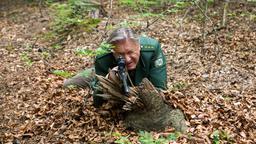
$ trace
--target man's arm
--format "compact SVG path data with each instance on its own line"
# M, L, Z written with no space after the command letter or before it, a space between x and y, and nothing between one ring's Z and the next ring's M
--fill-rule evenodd
M157 43L156 48L155 54L154 55L151 61L149 75L149 79L155 87L160 88L166 90L167 88L167 76L166 63L166 59L161 49L160 43Z

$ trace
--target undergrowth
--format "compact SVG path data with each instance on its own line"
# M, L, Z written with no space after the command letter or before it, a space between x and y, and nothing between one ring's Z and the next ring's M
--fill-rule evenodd
M178 132L170 133L169 135L165 136L161 136L157 137L153 136L153 134L149 132L145 131L139 131L138 136L138 142L142 144L168 144L168 143L177 141L181 134ZM130 135L124 136L122 136L122 134L118 132L115 132L111 135L115 137L115 143L120 144L132 144L132 141L129 140Z
M82 31L91 32L98 24L101 20L97 18L91 18L90 13L98 9L98 5L92 3L88 0L68 0L65 2L54 2L50 3L50 8L52 9L53 13L53 20L51 24L50 25L50 31L43 36L44 39L49 40L54 40L60 43L63 39L64 41L68 35L74 33L78 33Z

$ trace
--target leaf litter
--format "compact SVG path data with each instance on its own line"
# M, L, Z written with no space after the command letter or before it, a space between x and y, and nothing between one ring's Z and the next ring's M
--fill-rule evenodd
M79 89L63 89L62 85L64 78L52 74L51 70L63 70L73 73L91 66L94 59L75 55L74 49L82 45L94 49L100 41L100 36L104 31L102 27L98 28L100 32L92 32L92 34L73 35L67 41L63 50L50 51L47 43L38 41L34 45L37 32L27 32L29 28L43 30L47 27L47 23L41 23L35 26L36 21L41 19L37 8L28 6L25 10L17 9L21 16L26 16L25 20L20 17L16 17L17 22L6 18L0 23L1 31L1 49L0 100L0 142L5 143L74 143L78 142L101 143L113 143L116 138L113 133L119 133L123 136L129 135L129 140L133 143L138 143L139 134L125 129L120 120L110 115L102 115L102 111L92 106L92 97L89 90ZM186 115L189 130L187 135L182 135L177 139L177 143L210 143L219 139L223 143L255 143L256 129L256 78L256 32L250 20L239 17L230 18L228 26L212 35L208 35L203 45L193 39L201 34L201 28L198 22L187 19L182 25L182 31L177 23L181 15L171 15L159 20L147 30L147 35L157 38L161 43L168 61L169 90L165 95L167 100L174 106L182 109ZM25 51L29 60L33 61L31 66L22 60L21 53ZM172 133L172 129L166 129L166 131L158 133L154 132L155 137ZM51 53L49 58L43 58L39 49ZM122 13L118 16L113 15L113 23L117 23ZM46 18L47 8L42 12ZM136 19L142 22L146 19ZM127 15L123 18L130 19ZM118 12L122 10L114 9Z

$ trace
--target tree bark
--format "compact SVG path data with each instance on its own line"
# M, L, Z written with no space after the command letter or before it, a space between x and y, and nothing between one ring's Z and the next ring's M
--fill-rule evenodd
M171 107L165 103L162 97L163 94L155 88L151 82L146 78L143 79L142 83L138 86L130 88L130 94L127 96L122 94L121 84L115 73L110 72L108 78L97 75L95 76L99 81L99 89L104 93L97 96L99 96L109 100L113 103L113 101L117 103L123 102L123 106L122 104L119 109L123 109L125 112L124 120L126 127L131 128L135 130L139 130L156 131L162 130L167 127L174 127L177 131L184 132L186 131L187 127L185 123L185 119L183 113L179 109L175 109Z

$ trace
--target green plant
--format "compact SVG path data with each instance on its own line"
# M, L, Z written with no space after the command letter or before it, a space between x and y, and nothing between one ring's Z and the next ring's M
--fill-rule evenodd
M139 134L139 142L141 142L143 144L153 144L155 140L154 139L151 133L142 131L140 131Z
M171 141L175 141L179 138L181 134L178 132L174 132L176 133L170 133L167 137L168 140Z
M128 138L130 136L124 136L126 137L123 136L119 137L116 141L115 139L115 143L120 144L132 144Z
M85 49L79 48L78 47L75 51L75 52L77 55L86 56L95 56L96 55L94 50Z
M236 17L238 15L234 12L231 12L227 14L227 16L232 17Z
M254 14L250 14L249 18L251 19L249 20L256 22L256 15Z
M219 144L220 142L220 138L219 131L217 130L215 130L212 135L213 135L213 144Z
M225 101L229 101L232 100L232 97L228 95L223 94L225 95L221 96L223 97Z
M166 11L173 13L174 12L176 12L185 8L189 5L190 5L190 3L189 1L181 0L163 0L159 1L153 0L135 0L137 1L131 0L119 0L119 3L124 6L132 8L133 10L143 12L143 13L148 12L157 13L154 11L158 10L158 13L160 12L159 10L164 11L160 9L162 8L166 9L166 5L173 5L172 9Z
M158 138L157 139L153 137L151 133L143 131L140 131L139 134L139 142L142 144L167 144L172 141L176 141L179 138L180 134L179 132L175 133L172 133L170 134L166 137L161 136Z
M52 31L49 31L45 33L41 35L40 34L40 38L42 38L44 40L48 41L53 39L58 36L57 35L56 33Z
M57 76L60 76L65 78L69 78L69 77L73 76L73 74L69 72L62 70L53 70L52 73Z
M177 2L173 2L175 3L173 7L172 8L167 10L167 12L171 13L175 13L179 12L183 10L192 4L191 2L183 1L175 1Z
M159 14L148 12L144 13L143 13L136 15L131 16L130 18L136 18L134 19L139 18L148 18L155 17L159 17L163 18L165 16L163 14Z
M225 141L229 143L231 143L233 141L231 137L228 132L227 132L223 130L214 130L211 136L212 136L213 142L213 144L218 144Z
M128 136L122 136L122 134L118 132L114 132L113 134L112 132L112 136L114 136L116 140L114 142L118 144L132 144L128 138L129 138L129 134Z
M27 64L25 65L32 66L33 62L29 57L27 53L25 52L24 51L21 55L21 60L25 62Z
M126 6L130 7L131 8L136 11L140 10L144 12L149 11L149 8L158 4L158 1L150 0L135 0L137 1L131 0L119 0L120 4Z
M78 55L93 56L91 57L98 55L102 55L110 52L111 50L112 48L113 50L113 45L106 43L108 42L103 41L100 45L99 48L98 48L95 50L86 49L80 48L76 49L75 53Z
M140 23L136 21L129 21L125 20L118 24L118 27L131 27L132 28L133 27L140 26Z
M157 138L154 138L152 134L146 131L139 131L138 136L138 142L141 144L167 144L173 141L175 141L180 137L180 133L179 132L171 133L167 136L165 137L161 136ZM129 134L128 136L124 136L119 132L114 132L111 134L115 139L115 143L120 144L132 144L130 140L129 139Z
M57 44L55 44L51 46L53 47L51 48L56 49L61 49L61 45Z
M89 0L68 0L68 1L60 3L52 3L51 6L52 9L54 14L54 18L52 23L51 24L50 28L50 32L46 34L45 38L52 40L53 39L57 39L61 40L66 38L65 37L69 34L73 32L81 31L85 31L89 32L93 30L92 29L96 27L101 20L96 18L91 18L89 15L90 12L98 8L99 7L98 5L93 3Z
M41 55L44 59L48 59L50 57L50 53L43 51L41 54Z
M176 91L184 89L187 85L186 83L182 82L177 82L173 84L172 84L170 88L172 92L173 91Z
M104 41L100 44L100 45L98 49L96 49L96 55L101 55L109 52L115 47L113 45L108 43Z

